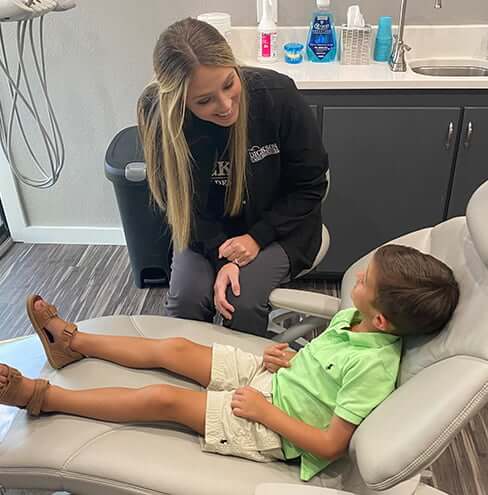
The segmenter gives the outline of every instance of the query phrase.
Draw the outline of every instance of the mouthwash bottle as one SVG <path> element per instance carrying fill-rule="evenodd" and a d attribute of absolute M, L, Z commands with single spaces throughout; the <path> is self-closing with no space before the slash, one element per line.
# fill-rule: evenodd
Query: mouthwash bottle
<path fill-rule="evenodd" d="M 330 4 L 330 0 L 317 0 L 317 10 L 313 15 L 310 26 L 307 42 L 307 55 L 309 60 L 313 62 L 330 62 L 335 60 L 337 51 L 337 46 L 336 35 L 333 17 L 327 10 Z"/>

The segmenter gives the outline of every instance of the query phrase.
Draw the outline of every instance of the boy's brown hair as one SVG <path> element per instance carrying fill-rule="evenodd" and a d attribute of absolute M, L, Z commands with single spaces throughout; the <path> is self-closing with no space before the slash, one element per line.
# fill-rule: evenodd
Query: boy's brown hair
<path fill-rule="evenodd" d="M 407 246 L 391 244 L 379 248 L 374 255 L 376 271 L 376 296 L 373 304 L 391 323 L 394 327 L 393 333 L 399 335 L 429 334 L 441 330 L 447 323 L 451 317 L 457 305 L 459 298 L 459 287 L 451 269 L 445 264 L 434 257 Z"/>

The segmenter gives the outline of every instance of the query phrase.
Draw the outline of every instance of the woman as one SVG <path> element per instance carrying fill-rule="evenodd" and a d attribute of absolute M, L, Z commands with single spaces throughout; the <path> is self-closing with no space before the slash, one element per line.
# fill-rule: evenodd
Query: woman
<path fill-rule="evenodd" d="M 321 201 L 326 189 L 327 158 L 312 113 L 289 78 L 269 70 L 239 67 L 228 44 L 214 27 L 194 19 L 185 19 L 170 26 L 160 37 L 154 51 L 155 80 L 147 86 L 138 102 L 138 118 L 152 196 L 165 213 L 172 233 L 174 252 L 170 285 L 165 305 L 165 315 L 211 322 L 217 310 L 224 318 L 224 323 L 231 328 L 260 335 L 266 334 L 269 294 L 275 287 L 311 266 L 321 244 Z"/>

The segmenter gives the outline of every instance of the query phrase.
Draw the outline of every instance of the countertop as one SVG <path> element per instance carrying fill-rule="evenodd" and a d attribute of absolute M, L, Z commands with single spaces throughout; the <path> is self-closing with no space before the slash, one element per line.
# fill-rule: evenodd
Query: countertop
<path fill-rule="evenodd" d="M 280 49 L 279 62 L 263 64 L 257 61 L 257 36 L 256 29 L 252 27 L 237 27 L 232 29 L 232 48 L 241 65 L 267 67 L 288 75 L 295 81 L 299 89 L 357 89 L 488 89 L 488 77 L 479 76 L 471 77 L 436 77 L 417 74 L 409 68 L 404 73 L 392 72 L 387 63 L 372 62 L 368 65 L 359 66 L 343 65 L 337 61 L 330 63 L 313 63 L 306 60 L 300 64 L 288 64 L 283 61 L 283 56 Z M 470 62 L 474 65 L 488 67 L 488 25 L 471 25 L 467 26 L 406 26 L 405 39 L 412 49 L 407 56 L 407 63 L 417 63 L 434 59 L 443 59 L 453 64 L 458 64 Z M 306 38 L 307 27 L 279 28 L 279 46 L 288 41 L 299 41 L 303 43 Z"/>

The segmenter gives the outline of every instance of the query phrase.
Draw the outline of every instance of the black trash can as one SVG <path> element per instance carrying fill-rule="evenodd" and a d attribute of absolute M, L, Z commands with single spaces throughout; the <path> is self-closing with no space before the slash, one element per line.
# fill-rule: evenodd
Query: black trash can
<path fill-rule="evenodd" d="M 172 253 L 170 231 L 164 217 L 157 206 L 151 203 L 142 146 L 139 139 L 138 128 L 134 126 L 122 130 L 114 137 L 107 150 L 105 160 L 105 175 L 113 184 L 124 230 L 135 284 L 139 288 L 169 285 L 170 271 Z"/>

